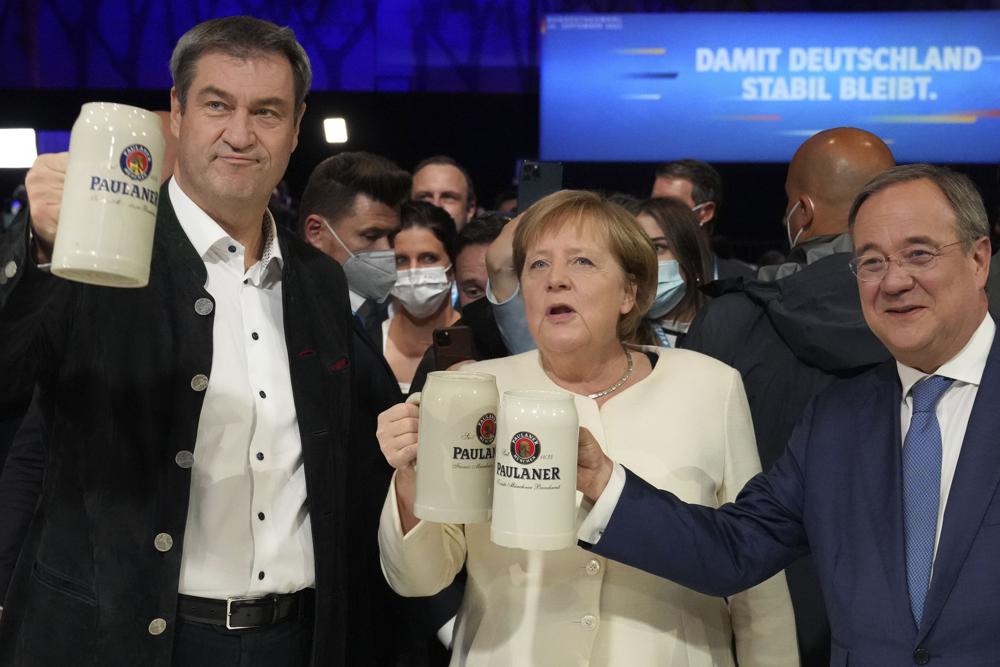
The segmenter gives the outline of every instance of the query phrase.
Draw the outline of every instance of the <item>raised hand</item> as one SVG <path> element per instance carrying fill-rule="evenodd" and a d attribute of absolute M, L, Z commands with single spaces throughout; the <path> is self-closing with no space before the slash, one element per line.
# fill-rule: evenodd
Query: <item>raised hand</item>
<path fill-rule="evenodd" d="M 410 396 L 405 403 L 396 404 L 378 416 L 376 435 L 381 450 L 389 465 L 396 469 L 395 481 L 396 495 L 403 535 L 419 522 L 413 513 L 413 505 L 415 496 L 416 478 L 414 464 L 416 460 L 419 416 L 419 393 Z"/>
<path fill-rule="evenodd" d="M 28 198 L 32 227 L 35 238 L 35 260 L 42 263 L 50 261 L 57 228 L 69 155 L 67 152 L 39 155 L 25 177 L 25 186 Z"/>

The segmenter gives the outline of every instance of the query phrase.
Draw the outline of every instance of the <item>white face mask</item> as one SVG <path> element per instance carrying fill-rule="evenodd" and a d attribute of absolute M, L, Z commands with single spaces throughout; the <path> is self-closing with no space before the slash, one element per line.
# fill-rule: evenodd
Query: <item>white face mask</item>
<path fill-rule="evenodd" d="M 447 272 L 452 266 L 444 267 L 413 268 L 397 271 L 396 282 L 392 289 L 391 293 L 411 316 L 420 319 L 428 317 L 438 310 L 451 292 L 452 280 L 447 277 Z"/>

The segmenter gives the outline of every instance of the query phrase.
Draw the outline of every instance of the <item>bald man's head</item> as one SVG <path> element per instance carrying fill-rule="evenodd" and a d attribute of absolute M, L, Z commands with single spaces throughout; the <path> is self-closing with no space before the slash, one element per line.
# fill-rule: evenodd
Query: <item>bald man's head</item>
<path fill-rule="evenodd" d="M 791 237 L 804 241 L 811 237 L 847 233 L 849 212 L 855 198 L 869 180 L 895 165 L 894 157 L 886 144 L 875 135 L 860 129 L 843 127 L 822 131 L 807 139 L 797 150 L 790 163 L 786 180 L 788 203 L 786 210 Z"/>

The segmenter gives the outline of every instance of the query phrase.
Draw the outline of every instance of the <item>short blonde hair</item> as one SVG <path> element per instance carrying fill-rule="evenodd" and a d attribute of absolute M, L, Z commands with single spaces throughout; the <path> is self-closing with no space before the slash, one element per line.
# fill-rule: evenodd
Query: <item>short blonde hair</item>
<path fill-rule="evenodd" d="M 527 249 L 545 234 L 558 232 L 565 225 L 572 224 L 578 227 L 591 226 L 603 236 L 611 253 L 624 273 L 627 281 L 636 286 L 635 306 L 627 313 L 619 317 L 617 333 L 620 340 L 634 343 L 644 315 L 655 297 L 658 270 L 655 248 L 632 214 L 620 205 L 611 202 L 592 192 L 573 190 L 563 190 L 544 197 L 525 211 L 514 233 L 513 246 L 514 267 L 519 278 L 523 272 Z"/>

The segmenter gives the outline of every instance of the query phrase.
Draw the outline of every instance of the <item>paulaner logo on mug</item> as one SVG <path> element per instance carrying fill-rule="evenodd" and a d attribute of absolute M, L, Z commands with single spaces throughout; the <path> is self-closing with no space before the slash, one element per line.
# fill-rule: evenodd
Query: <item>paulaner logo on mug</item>
<path fill-rule="evenodd" d="M 484 415 L 479 421 L 477 425 L 477 437 L 482 444 L 488 445 L 492 445 L 495 439 L 496 431 L 496 415 L 492 412 Z"/>
<path fill-rule="evenodd" d="M 120 159 L 120 166 L 123 173 L 133 179 L 139 181 L 145 180 L 151 172 L 153 159 L 151 153 L 147 147 L 141 144 L 134 144 L 127 147 L 122 151 Z"/>
<path fill-rule="evenodd" d="M 59 223 L 53 252 L 52 272 L 60 277 L 97 285 L 123 287 L 144 287 L 148 282 L 164 150 L 161 121 L 155 114 L 132 106 L 102 102 L 84 104 L 73 127 Z"/>
<path fill-rule="evenodd" d="M 511 443 L 511 454 L 515 461 L 523 465 L 534 463 L 541 453 L 541 444 L 536 436 L 531 433 L 526 431 L 516 433 L 512 438 Z"/>

